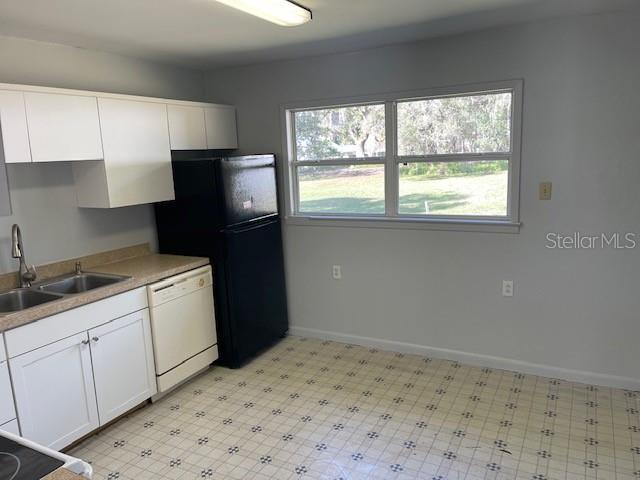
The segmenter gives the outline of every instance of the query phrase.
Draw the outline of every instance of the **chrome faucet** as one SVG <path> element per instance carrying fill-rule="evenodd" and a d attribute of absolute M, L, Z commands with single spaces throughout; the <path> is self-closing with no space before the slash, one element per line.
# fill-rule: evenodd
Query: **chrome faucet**
<path fill-rule="evenodd" d="M 36 273 L 35 266 L 27 267 L 24 255 L 24 251 L 21 232 L 18 225 L 14 224 L 12 228 L 12 254 L 13 258 L 18 258 L 20 262 L 18 276 L 19 283 L 21 288 L 26 288 L 31 287 L 31 283 L 36 280 Z"/>

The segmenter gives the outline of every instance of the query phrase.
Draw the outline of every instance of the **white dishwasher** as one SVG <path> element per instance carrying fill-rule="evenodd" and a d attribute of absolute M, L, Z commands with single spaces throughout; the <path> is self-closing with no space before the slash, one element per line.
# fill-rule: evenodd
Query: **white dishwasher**
<path fill-rule="evenodd" d="M 152 333 L 158 392 L 165 392 L 202 370 L 206 369 L 218 356 L 213 294 L 213 283 L 211 266 L 207 266 L 168 278 L 148 286 L 148 296 Z"/>

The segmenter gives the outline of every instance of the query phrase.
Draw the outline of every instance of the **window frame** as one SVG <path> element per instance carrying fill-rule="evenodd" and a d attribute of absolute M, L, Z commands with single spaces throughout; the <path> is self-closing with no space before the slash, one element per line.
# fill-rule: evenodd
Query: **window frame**
<path fill-rule="evenodd" d="M 521 224 L 519 215 L 522 124 L 523 80 L 508 80 L 503 81 L 432 88 L 421 90 L 302 102 L 294 102 L 280 106 L 283 129 L 283 151 L 285 155 L 285 164 L 283 170 L 283 184 L 285 188 L 285 219 L 288 224 L 376 228 L 396 228 L 477 231 L 504 233 L 517 233 Z M 501 93 L 512 92 L 510 152 L 470 154 L 444 154 L 409 156 L 398 156 L 397 131 L 397 107 L 399 103 L 448 97 L 479 95 L 485 93 Z M 507 216 L 458 215 L 408 215 L 399 213 L 400 167 L 403 163 L 430 162 L 477 161 L 481 160 L 509 160 L 507 202 Z M 295 124 L 295 113 L 299 111 L 337 108 L 373 104 L 385 104 L 385 156 L 307 161 L 298 161 L 296 155 Z M 384 165 L 385 185 L 385 214 L 318 213 L 300 212 L 299 207 L 299 187 L 297 170 L 299 166 L 336 165 L 379 164 Z"/>

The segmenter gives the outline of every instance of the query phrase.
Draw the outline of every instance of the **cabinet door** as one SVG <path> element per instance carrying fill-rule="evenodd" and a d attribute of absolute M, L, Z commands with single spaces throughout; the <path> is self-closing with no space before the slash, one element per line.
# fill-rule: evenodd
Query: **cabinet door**
<path fill-rule="evenodd" d="M 155 371 L 148 309 L 144 309 L 89 331 L 100 423 L 103 425 L 143 402 L 156 393 Z"/>
<path fill-rule="evenodd" d="M 207 140 L 207 148 L 212 149 L 233 149 L 238 147 L 237 137 L 236 116 L 236 111 L 234 107 L 228 106 L 220 106 L 218 107 L 205 107 L 205 120 Z"/>
<path fill-rule="evenodd" d="M 27 163 L 31 162 L 31 158 L 23 92 L 17 91 L 0 91 L 0 125 L 2 133 L 2 145 L 5 163 Z"/>
<path fill-rule="evenodd" d="M 99 426 L 88 338 L 86 332 L 59 341 L 11 359 L 9 361 L 22 435 L 26 438 L 56 450 L 63 448 L 95 429 Z"/>
<path fill-rule="evenodd" d="M 24 95 L 32 158 L 33 162 L 64 161 L 94 160 L 103 158 L 103 153 L 96 97 L 74 95 L 25 92 Z"/>
<path fill-rule="evenodd" d="M 173 200 L 174 195 L 167 111 L 166 104 L 105 98 L 98 99 L 104 147 L 104 167 L 106 171 L 109 200 L 109 207 L 115 207 Z"/>
<path fill-rule="evenodd" d="M 186 150 L 207 149 L 204 108 L 200 107 L 177 105 L 169 105 L 167 106 L 168 112 L 169 129 L 171 148 L 173 150 Z"/>
<path fill-rule="evenodd" d="M 6 362 L 2 362 L 0 365 L 0 425 L 16 418 L 14 406 L 14 401 L 12 389 L 9 376 L 8 367 Z"/>

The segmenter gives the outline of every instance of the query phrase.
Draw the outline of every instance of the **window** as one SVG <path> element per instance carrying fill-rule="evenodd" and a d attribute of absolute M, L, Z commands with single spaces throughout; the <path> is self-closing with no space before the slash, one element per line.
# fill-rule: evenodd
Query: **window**
<path fill-rule="evenodd" d="M 289 160 L 289 183 L 288 210 L 292 217 L 332 220 L 345 222 L 362 220 L 416 223 L 514 225 L 518 223 L 518 206 L 521 82 L 502 82 L 471 89 L 453 88 L 409 96 L 385 95 L 359 103 L 284 109 Z"/>
<path fill-rule="evenodd" d="M 301 213 L 350 215 L 383 215 L 385 211 L 385 104 L 369 104 L 334 108 L 293 111 L 293 127 L 295 142 L 294 174 L 297 188 L 297 211 Z"/>
<path fill-rule="evenodd" d="M 398 157 L 401 162 L 399 172 L 399 215 L 506 218 L 508 214 L 509 163 L 511 148 L 511 117 L 513 97 L 512 92 L 493 92 L 487 93 L 403 101 L 397 102 L 397 119 Z"/>

